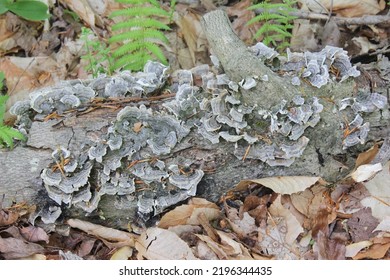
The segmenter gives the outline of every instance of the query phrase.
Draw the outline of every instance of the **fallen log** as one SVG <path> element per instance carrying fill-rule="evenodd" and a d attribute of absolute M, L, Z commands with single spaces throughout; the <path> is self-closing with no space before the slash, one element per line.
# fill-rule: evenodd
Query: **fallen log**
<path fill-rule="evenodd" d="M 3 208 L 14 202 L 25 201 L 38 206 L 37 216 L 49 224 L 68 217 L 83 217 L 93 222 L 124 228 L 139 218 L 146 220 L 191 196 L 199 195 L 215 202 L 228 190 L 234 187 L 240 180 L 273 176 L 305 175 L 322 177 L 332 183 L 351 172 L 357 152 L 367 149 L 375 141 L 379 141 L 389 136 L 390 127 L 389 122 L 390 116 L 386 99 L 379 88 L 377 94 L 360 92 L 352 78 L 341 83 L 329 82 L 318 88 L 304 81 L 298 86 L 291 83 L 291 76 L 281 76 L 272 71 L 242 43 L 232 30 L 226 14 L 220 10 L 204 15 L 202 25 L 210 45 L 229 81 L 225 85 L 217 86 L 215 71 L 205 66 L 180 71 L 174 77 L 170 90 L 177 94 L 155 99 L 152 94 L 160 91 L 167 79 L 166 68 L 154 62 L 146 66 L 154 69 L 138 74 L 122 73 L 115 77 L 101 77 L 92 81 L 72 81 L 32 93 L 30 99 L 13 109 L 21 121 L 31 120 L 30 125 L 24 124 L 28 140 L 11 151 L 3 150 L 0 154 L 0 192 L 3 196 Z M 361 112 L 340 110 L 340 106 L 350 107 L 367 106 L 373 109 Z M 244 84 L 252 81 L 256 85 L 249 87 Z M 366 122 L 371 124 L 368 135 L 366 129 Z M 352 123 L 358 114 L 362 119 Z M 368 98 L 358 99 L 359 94 Z M 355 141 L 356 137 L 360 143 L 348 143 Z"/>

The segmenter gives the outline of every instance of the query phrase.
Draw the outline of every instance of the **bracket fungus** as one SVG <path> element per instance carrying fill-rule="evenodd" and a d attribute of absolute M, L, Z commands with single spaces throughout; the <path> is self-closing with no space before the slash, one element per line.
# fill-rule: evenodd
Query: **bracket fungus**
<path fill-rule="evenodd" d="M 107 123 L 97 139 L 78 139 L 81 143 L 80 149 L 76 151 L 65 146 L 53 151 L 53 165 L 42 170 L 41 178 L 50 198 L 60 205 L 76 206 L 89 213 L 97 209 L 103 196 L 115 196 L 115 207 L 125 210 L 135 205 L 143 218 L 159 213 L 168 207 L 196 194 L 196 190 L 204 175 L 202 168 L 181 164 L 172 154 L 192 130 L 212 144 L 222 141 L 231 142 L 236 158 L 257 159 L 271 166 L 289 166 L 302 155 L 310 140 L 304 135 L 306 129 L 313 128 L 320 122 L 323 106 L 318 98 L 296 95 L 287 100 L 282 100 L 273 108 L 262 108 L 260 104 L 249 105 L 244 103 L 240 91 L 251 90 L 258 83 L 268 83 L 268 77 L 248 77 L 240 82 L 232 80 L 217 66 L 200 65 L 190 70 L 179 70 L 172 74 L 171 91 L 176 93 L 175 97 L 162 103 L 159 110 L 155 110 L 145 102 L 125 106 L 116 115 L 111 123 Z M 69 112 L 86 111 L 96 98 L 127 97 L 146 97 L 164 86 L 168 76 L 166 66 L 155 62 L 147 62 L 143 72 L 133 73 L 125 71 L 113 77 L 101 76 L 93 80 L 63 82 L 55 86 L 31 92 L 29 100 L 16 102 L 9 112 L 18 116 L 17 125 L 27 135 L 32 121 L 45 120 L 45 116 L 54 112 L 66 117 Z M 301 54 L 288 52 L 287 61 L 281 61 L 280 69 L 290 76 L 293 84 L 298 86 L 303 78 L 316 87 L 320 87 L 334 79 L 329 70 L 331 66 L 339 68 L 341 81 L 351 76 L 355 77 L 360 74 L 350 63 L 344 50 L 327 46 L 322 52 Z M 351 109 L 357 117 L 347 125 L 355 131 L 347 135 L 343 143 L 345 148 L 365 141 L 369 128 L 369 123 L 364 123 L 362 113 L 371 112 L 384 107 L 387 102 L 387 98 L 375 92 L 369 95 L 340 100 L 339 110 Z M 276 52 L 259 43 L 251 49 L 260 59 L 271 60 L 279 56 Z M 52 223 L 59 210 L 53 208 L 53 215 L 44 219 Z M 215 56 L 212 62 L 219 64 Z"/>

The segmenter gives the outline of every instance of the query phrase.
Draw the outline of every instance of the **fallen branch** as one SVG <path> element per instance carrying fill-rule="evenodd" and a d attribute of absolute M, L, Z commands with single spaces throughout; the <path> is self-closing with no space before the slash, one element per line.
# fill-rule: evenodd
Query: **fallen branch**
<path fill-rule="evenodd" d="M 365 15 L 361 17 L 353 17 L 351 18 L 334 16 L 325 14 L 321 14 L 308 11 L 299 10 L 299 11 L 289 13 L 289 15 L 294 16 L 300 19 L 319 20 L 323 21 L 327 21 L 331 19 L 335 21 L 337 25 L 367 25 L 386 24 L 390 24 L 390 13 L 383 15 Z M 254 13 L 258 14 L 262 13 L 265 9 L 256 9 Z M 270 13 L 278 13 L 278 10 L 271 10 Z"/>

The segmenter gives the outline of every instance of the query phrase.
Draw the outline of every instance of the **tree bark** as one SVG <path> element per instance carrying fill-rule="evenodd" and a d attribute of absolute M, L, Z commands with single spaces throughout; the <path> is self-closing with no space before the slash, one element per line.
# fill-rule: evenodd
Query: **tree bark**
<path fill-rule="evenodd" d="M 232 189 L 240 180 L 264 177 L 296 175 L 319 176 L 332 182 L 346 175 L 353 167 L 356 151 L 368 149 L 369 143 L 346 151 L 342 149 L 343 132 L 340 127 L 345 120 L 343 114 L 334 111 L 334 103 L 341 98 L 350 97 L 355 94 L 354 81 L 339 83 L 332 83 L 320 89 L 315 89 L 307 84 L 297 88 L 284 78 L 274 73 L 255 57 L 235 34 L 225 13 L 218 10 L 205 15 L 202 22 L 204 30 L 214 54 L 218 57 L 224 70 L 233 81 L 239 81 L 248 77 L 268 75 L 269 82 L 258 82 L 256 88 L 242 92 L 242 99 L 245 104 L 251 106 L 256 104 L 260 108 L 269 109 L 284 100 L 291 100 L 294 95 L 317 96 L 324 106 L 320 123 L 314 128 L 307 129 L 304 135 L 310 139 L 309 143 L 301 157 L 296 159 L 290 167 L 272 167 L 258 160 L 240 159 L 234 155 L 234 144 L 224 141 L 215 145 L 199 136 L 195 129 L 166 156 L 162 157 L 165 161 L 186 159 L 206 172 L 197 189 L 197 194 L 215 202 L 228 190 Z M 81 154 L 83 142 L 101 137 L 115 118 L 120 108 L 116 110 L 105 108 L 88 114 L 76 116 L 72 114 L 61 119 L 42 122 L 34 122 L 29 133 L 29 137 L 25 146 L 18 146 L 13 150 L 8 151 L 4 150 L 0 153 L 0 195 L 3 194 L 3 207 L 9 206 L 13 202 L 25 201 L 42 206 L 53 203 L 47 196 L 40 174 L 52 161 L 50 154 L 60 146 Z M 85 213 L 77 209 L 63 207 L 64 217 L 83 217 L 95 222 L 112 226 L 126 228 L 128 223 L 136 218 L 137 200 L 125 210 L 119 210 L 114 207 L 116 196 L 104 195 L 99 205 L 99 210 L 85 217 Z M 369 138 L 375 141 L 389 136 L 389 112 L 388 111 L 378 111 L 367 116 L 367 120 L 373 122 Z M 154 110 L 161 110 L 161 105 L 153 105 Z M 259 118 L 254 110 L 253 119 Z"/>

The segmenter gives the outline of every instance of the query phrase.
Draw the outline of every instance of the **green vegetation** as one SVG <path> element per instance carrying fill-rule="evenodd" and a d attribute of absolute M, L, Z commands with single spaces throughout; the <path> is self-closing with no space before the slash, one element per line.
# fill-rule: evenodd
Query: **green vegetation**
<path fill-rule="evenodd" d="M 262 22 L 262 26 L 259 28 L 254 36 L 256 40 L 257 39 L 262 36 L 264 36 L 262 42 L 266 45 L 270 47 L 274 47 L 279 50 L 283 50 L 289 46 L 289 40 L 292 35 L 290 30 L 293 28 L 292 21 L 298 17 L 290 16 L 290 13 L 297 10 L 292 6 L 297 2 L 293 0 L 283 0 L 283 3 L 269 3 L 269 0 L 266 0 L 262 2 L 253 5 L 247 8 L 251 10 L 260 9 L 261 13 L 249 21 L 248 20 L 247 26 L 255 23 Z"/>
<path fill-rule="evenodd" d="M 25 139 L 24 135 L 15 129 L 8 126 L 4 125 L 4 116 L 6 108 L 6 101 L 8 100 L 9 96 L 3 95 L 0 94 L 0 147 L 9 147 L 12 149 L 14 144 L 13 139 L 23 140 Z M 4 86 L 3 82 L 4 80 L 4 73 L 0 71 L 0 93 L 2 93 L 2 90 Z"/>
<path fill-rule="evenodd" d="M 38 21 L 47 19 L 50 16 L 48 12 L 48 6 L 40 1 L 28 0 L 0 0 L 0 14 L 3 14 L 9 11 L 25 19 L 33 21 Z"/>
<path fill-rule="evenodd" d="M 156 59 L 165 64 L 169 64 L 161 49 L 161 44 L 170 44 L 163 31 L 171 29 L 161 21 L 164 19 L 168 21 L 171 17 L 170 13 L 161 8 L 157 0 L 115 0 L 118 2 L 131 5 L 129 8 L 114 11 L 111 15 L 112 18 L 120 17 L 120 21 L 112 26 L 112 30 L 114 34 L 109 40 L 110 45 L 113 50 L 112 54 L 113 58 L 113 63 L 112 70 L 121 69 L 136 71 L 141 70 L 148 60 Z M 174 5 L 176 1 L 172 1 L 170 5 Z"/>
<path fill-rule="evenodd" d="M 98 39 L 95 35 L 92 30 L 85 27 L 81 28 L 81 38 L 84 42 L 84 47 L 87 53 L 83 56 L 80 57 L 88 61 L 88 66 L 86 67 L 86 71 L 90 72 L 95 79 L 100 74 L 106 73 L 111 75 L 111 64 L 112 60 L 110 54 L 110 50 L 106 44 Z"/>

